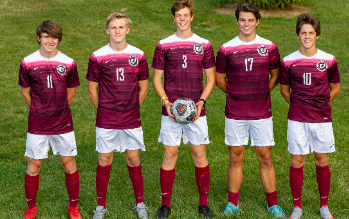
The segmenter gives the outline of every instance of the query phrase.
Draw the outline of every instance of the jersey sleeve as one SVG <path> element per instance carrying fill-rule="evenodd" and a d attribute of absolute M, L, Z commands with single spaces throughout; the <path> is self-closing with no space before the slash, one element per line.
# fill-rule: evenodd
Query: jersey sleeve
<path fill-rule="evenodd" d="M 30 87 L 31 85 L 30 80 L 29 73 L 26 68 L 24 60 L 23 59 L 20 65 L 19 72 L 19 79 L 18 84 L 22 87 Z"/>
<path fill-rule="evenodd" d="M 73 63 L 72 63 L 69 75 L 67 77 L 66 82 L 66 86 L 69 88 L 80 86 L 79 78 L 77 68 L 77 66 L 74 60 Z"/>
<path fill-rule="evenodd" d="M 227 73 L 227 61 L 225 53 L 224 48 L 225 47 L 221 46 L 217 54 L 216 63 L 216 72 L 219 73 Z"/>
<path fill-rule="evenodd" d="M 269 63 L 270 69 L 275 69 L 280 67 L 280 56 L 278 48 L 275 44 L 272 44 L 272 46 L 270 56 L 270 61 Z"/>
<path fill-rule="evenodd" d="M 149 78 L 149 70 L 147 61 L 144 52 L 141 59 L 140 58 L 139 67 L 139 72 L 138 79 L 139 81 L 144 80 L 150 79 Z"/>
<path fill-rule="evenodd" d="M 162 46 L 159 41 L 159 43 L 157 45 L 155 50 L 154 55 L 152 66 L 155 69 L 164 70 L 165 68 L 165 56 L 164 51 Z"/>
<path fill-rule="evenodd" d="M 213 45 L 209 42 L 208 41 L 207 47 L 204 51 L 204 56 L 203 65 L 204 69 L 208 69 L 214 67 L 215 67 L 215 61 L 214 52 L 212 46 Z"/>
<path fill-rule="evenodd" d="M 86 77 L 87 80 L 94 82 L 99 82 L 100 76 L 100 71 L 98 65 L 97 59 L 93 53 L 89 60 L 88 71 Z"/>
<path fill-rule="evenodd" d="M 333 57 L 333 59 L 330 69 L 329 67 L 328 76 L 328 82 L 331 83 L 340 83 L 340 75 L 338 67 L 338 63 L 335 57 Z"/>
<path fill-rule="evenodd" d="M 286 65 L 284 61 L 282 61 L 280 65 L 280 69 L 279 73 L 278 82 L 279 83 L 283 85 L 290 85 L 289 71 L 288 70 Z"/>

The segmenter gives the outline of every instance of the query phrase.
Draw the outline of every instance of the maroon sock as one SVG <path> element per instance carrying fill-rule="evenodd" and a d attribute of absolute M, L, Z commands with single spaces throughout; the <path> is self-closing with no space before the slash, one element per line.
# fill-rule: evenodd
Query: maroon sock
<path fill-rule="evenodd" d="M 25 184 L 24 182 L 26 198 L 28 204 L 28 208 L 30 209 L 35 207 L 36 205 L 36 201 L 37 193 L 39 186 L 39 174 L 35 176 L 31 176 L 26 173 L 25 176 Z"/>
<path fill-rule="evenodd" d="M 328 164 L 327 166 L 321 167 L 320 166 L 316 166 L 317 179 L 318 187 L 320 195 L 320 207 L 325 206 L 323 205 L 327 206 L 328 204 L 328 199 L 330 188 L 331 177 L 331 173 Z"/>
<path fill-rule="evenodd" d="M 70 174 L 65 172 L 65 179 L 66 185 L 70 200 L 69 207 L 77 207 L 77 203 L 79 196 L 79 188 L 80 184 L 79 177 L 79 173 L 77 169 L 74 173 Z"/>
<path fill-rule="evenodd" d="M 239 191 L 238 193 L 235 193 L 228 191 L 228 202 L 229 202 L 235 205 L 236 206 L 238 205 L 239 195 L 240 195 Z"/>
<path fill-rule="evenodd" d="M 297 207 L 302 208 L 301 204 L 302 188 L 304 178 L 303 173 L 303 166 L 299 168 L 295 168 L 291 166 L 290 168 L 290 172 L 289 176 L 290 182 L 291 191 L 293 198 L 294 206 Z"/>
<path fill-rule="evenodd" d="M 142 168 L 140 164 L 139 166 L 135 167 L 128 166 L 129 176 L 131 180 L 133 187 L 134 192 L 136 201 L 136 204 L 144 202 L 144 183 L 142 173 Z"/>
<path fill-rule="evenodd" d="M 106 197 L 108 185 L 110 177 L 111 165 L 103 167 L 98 164 L 97 168 L 96 179 L 96 188 L 98 200 L 98 205 L 106 207 Z"/>
<path fill-rule="evenodd" d="M 170 207 L 171 205 L 171 201 L 172 191 L 175 175 L 175 168 L 171 170 L 165 170 L 161 168 L 160 171 L 160 182 L 162 198 L 162 206 L 166 206 Z"/>
<path fill-rule="evenodd" d="M 273 191 L 275 192 L 267 193 L 266 192 L 266 196 L 267 202 L 269 207 L 271 207 L 278 204 L 278 200 L 277 191 Z"/>
<path fill-rule="evenodd" d="M 199 193 L 199 206 L 205 205 L 203 206 L 208 206 L 207 200 L 208 198 L 209 187 L 210 181 L 210 169 L 208 164 L 206 167 L 201 167 L 203 168 L 197 167 L 195 167 L 195 175 Z"/>

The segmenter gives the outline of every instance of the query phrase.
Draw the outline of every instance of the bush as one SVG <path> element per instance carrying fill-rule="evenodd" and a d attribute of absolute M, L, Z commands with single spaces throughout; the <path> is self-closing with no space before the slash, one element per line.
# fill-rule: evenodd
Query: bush
<path fill-rule="evenodd" d="M 259 8 L 267 9 L 271 9 L 282 8 L 282 9 L 286 8 L 290 8 L 291 4 L 302 4 L 303 2 L 303 0 L 249 0 L 247 1 Z M 240 3 L 247 2 L 242 0 L 243 1 L 239 1 Z"/>

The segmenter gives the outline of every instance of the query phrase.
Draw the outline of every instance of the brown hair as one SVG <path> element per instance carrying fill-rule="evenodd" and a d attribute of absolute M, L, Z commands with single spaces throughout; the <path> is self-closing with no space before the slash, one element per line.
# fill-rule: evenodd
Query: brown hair
<path fill-rule="evenodd" d="M 175 12 L 177 12 L 182 9 L 187 7 L 190 11 L 191 17 L 195 11 L 195 7 L 194 2 L 193 0 L 179 0 L 177 1 L 173 4 L 173 5 L 171 9 L 173 16 L 175 16 Z"/>
<path fill-rule="evenodd" d="M 296 33 L 298 37 L 300 32 L 300 31 L 303 25 L 305 24 L 309 24 L 314 28 L 316 32 L 316 36 L 319 36 L 321 34 L 320 23 L 320 22 L 317 17 L 314 16 L 309 14 L 310 13 L 302 13 L 297 20 L 296 29 Z"/>
<path fill-rule="evenodd" d="M 127 27 L 129 27 L 129 24 L 133 22 L 127 17 L 128 16 L 124 13 L 126 10 L 126 8 L 123 9 L 119 12 L 114 12 L 108 15 L 106 22 L 106 28 L 108 28 L 108 24 L 112 21 L 110 20 L 117 19 L 124 19 L 126 22 Z"/>
<path fill-rule="evenodd" d="M 36 31 L 36 35 L 39 36 L 39 39 L 42 35 L 42 33 L 46 33 L 51 37 L 53 37 L 58 38 L 59 42 L 62 40 L 62 28 L 55 22 L 51 20 L 45 20 L 47 21 L 43 21 L 37 28 Z M 37 40 L 37 41 L 39 44 L 41 43 Z"/>
<path fill-rule="evenodd" d="M 259 20 L 261 17 L 261 15 L 257 7 L 252 4 L 248 3 L 242 3 L 244 4 L 240 4 L 236 10 L 235 14 L 237 21 L 239 18 L 240 11 L 241 12 L 249 12 L 254 14 L 256 18 L 256 20 Z"/>

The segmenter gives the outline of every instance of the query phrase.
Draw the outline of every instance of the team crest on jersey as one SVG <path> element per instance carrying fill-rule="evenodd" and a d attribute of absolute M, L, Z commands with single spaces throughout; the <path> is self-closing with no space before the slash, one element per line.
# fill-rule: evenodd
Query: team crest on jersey
<path fill-rule="evenodd" d="M 320 61 L 316 64 L 316 68 L 321 72 L 323 72 L 328 69 L 328 66 L 326 62 L 324 61 Z"/>
<path fill-rule="evenodd" d="M 64 76 L 65 75 L 67 70 L 66 71 L 66 66 L 63 64 L 58 64 L 56 68 L 58 74 L 62 76 Z"/>
<path fill-rule="evenodd" d="M 137 66 L 139 62 L 138 61 L 138 57 L 135 55 L 131 55 L 129 58 L 128 63 L 129 61 L 129 63 L 132 67 L 136 67 Z"/>
<path fill-rule="evenodd" d="M 264 45 L 260 45 L 257 49 L 257 52 L 262 56 L 267 56 L 268 54 L 268 50 Z"/>
<path fill-rule="evenodd" d="M 200 55 L 204 53 L 204 49 L 202 45 L 198 44 L 195 44 L 193 49 L 196 54 Z"/>

